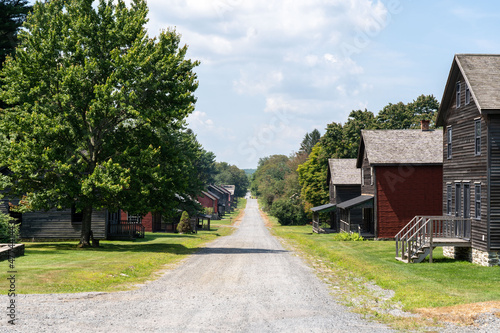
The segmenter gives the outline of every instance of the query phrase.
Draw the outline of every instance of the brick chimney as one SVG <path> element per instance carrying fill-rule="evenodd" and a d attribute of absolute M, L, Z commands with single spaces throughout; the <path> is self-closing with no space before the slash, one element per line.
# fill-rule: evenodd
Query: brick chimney
<path fill-rule="evenodd" d="M 429 130 L 430 121 L 428 120 L 421 120 L 421 130 L 424 131 L 429 131 L 430 129 Z"/>

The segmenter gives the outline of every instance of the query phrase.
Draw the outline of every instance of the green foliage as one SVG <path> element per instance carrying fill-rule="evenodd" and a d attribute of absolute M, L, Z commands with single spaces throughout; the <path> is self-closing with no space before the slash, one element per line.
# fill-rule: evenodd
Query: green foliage
<path fill-rule="evenodd" d="M 129 9 L 123 0 L 111 1 L 100 0 L 96 7 L 91 0 L 55 0 L 42 3 L 38 1 L 19 35 L 20 44 L 13 57 L 8 57 L 1 74 L 3 84 L 0 98 L 14 106 L 3 110 L 0 116 L 0 160 L 11 169 L 16 186 L 11 188 L 11 197 L 27 194 L 27 201 L 33 209 L 65 208 L 74 205 L 84 213 L 82 235 L 89 235 L 92 209 L 120 207 L 133 212 L 166 211 L 173 209 L 175 193 L 185 193 L 192 189 L 197 170 L 195 163 L 200 148 L 192 134 L 184 130 L 185 119 L 193 110 L 196 99 L 193 94 L 198 85 L 193 69 L 199 62 L 185 59 L 187 46 L 179 47 L 180 35 L 170 28 L 162 32 L 157 38 L 149 38 L 145 28 L 148 10 L 145 0 L 133 0 Z"/>
<path fill-rule="evenodd" d="M 306 162 L 298 166 L 298 177 L 301 188 L 301 198 L 313 206 L 318 206 L 328 202 L 329 200 L 329 191 L 326 179 L 327 177 L 328 159 L 322 158 L 322 147 L 319 142 L 313 149 Z"/>
<path fill-rule="evenodd" d="M 333 236 L 333 240 L 338 241 L 362 241 L 365 239 L 358 233 L 349 233 L 342 231 L 342 232 L 334 234 Z"/>
<path fill-rule="evenodd" d="M 435 127 L 435 119 L 437 111 L 439 107 L 439 103 L 433 95 L 421 95 L 415 100 L 407 104 L 400 102 L 396 104 L 390 103 L 380 111 L 376 119 L 377 128 L 384 129 L 401 129 L 420 128 L 420 120 L 431 120 L 431 128 Z"/>
<path fill-rule="evenodd" d="M 177 231 L 180 233 L 186 234 L 187 233 L 192 233 L 193 231 L 189 220 L 189 216 L 187 212 L 185 211 L 184 210 L 181 216 L 180 221 L 177 227 Z"/>
<path fill-rule="evenodd" d="M 273 155 L 268 157 L 262 158 L 259 161 L 258 167 L 256 171 L 253 175 L 251 190 L 253 194 L 264 199 L 265 206 L 264 208 L 269 209 L 272 205 L 274 200 L 284 195 L 285 191 L 285 176 L 292 171 L 291 170 L 288 164 L 289 158 L 284 155 Z"/>
<path fill-rule="evenodd" d="M 278 219 L 278 222 L 282 225 L 302 225 L 307 222 L 306 215 L 301 205 L 294 200 L 285 198 L 281 198 L 274 201 L 270 210 L 270 214 Z"/>
<path fill-rule="evenodd" d="M 28 1 L 24 0 L 0 0 L 0 70 L 6 58 L 6 56 L 11 54 L 17 45 L 18 41 L 17 36 L 18 31 L 25 19 L 28 13 L 31 9 L 31 6 L 28 6 Z"/>
<path fill-rule="evenodd" d="M 215 185 L 235 185 L 235 196 L 242 197 L 246 195 L 249 185 L 249 180 L 244 170 L 240 169 L 234 165 L 230 165 L 225 162 L 218 162 L 215 167 L 216 171 L 215 180 Z"/>
<path fill-rule="evenodd" d="M 13 219 L 8 215 L 0 212 L 0 243 L 7 243 L 16 242 L 19 236 L 19 225 L 15 223 L 13 223 Z"/>
<path fill-rule="evenodd" d="M 300 146 L 300 150 L 299 151 L 307 154 L 308 155 L 311 153 L 312 149 L 320 139 L 322 137 L 321 136 L 320 132 L 316 129 L 315 129 L 310 133 L 306 133 L 306 134 Z"/>

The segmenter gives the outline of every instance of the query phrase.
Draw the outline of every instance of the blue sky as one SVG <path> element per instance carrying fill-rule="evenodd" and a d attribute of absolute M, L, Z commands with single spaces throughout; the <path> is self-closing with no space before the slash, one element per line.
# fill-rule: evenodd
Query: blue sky
<path fill-rule="evenodd" d="M 224 161 L 242 168 L 255 168 L 260 157 L 276 154 L 288 155 L 297 150 L 305 134 L 316 128 L 322 133 L 329 122 L 345 122 L 351 110 L 366 109 L 376 113 L 388 103 L 409 102 L 422 94 L 433 94 L 440 102 L 454 53 L 500 53 L 500 2 L 491 0 L 487 1 L 439 0 L 435 1 L 385 0 L 284 0 L 148 0 L 150 10 L 148 27 L 150 36 L 154 36 L 162 29 L 173 27 L 182 35 L 182 43 L 189 46 L 188 57 L 202 62 L 196 69 L 200 85 L 195 94 L 198 99 L 195 112 L 188 118 L 189 126 L 194 130 L 205 149 L 215 152 L 218 161 Z"/>

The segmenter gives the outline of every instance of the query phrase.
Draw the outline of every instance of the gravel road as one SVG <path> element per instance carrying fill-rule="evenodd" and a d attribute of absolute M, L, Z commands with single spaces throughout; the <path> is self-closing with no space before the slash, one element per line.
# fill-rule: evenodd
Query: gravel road
<path fill-rule="evenodd" d="M 173 269 L 168 271 L 159 279 L 132 291 L 109 293 L 51 294 L 43 295 L 22 295 L 18 297 L 18 324 L 13 327 L 6 323 L 6 315 L 2 315 L 1 332 L 388 332 L 392 330 L 380 324 L 366 321 L 339 304 L 330 295 L 327 287 L 300 258 L 284 249 L 276 238 L 270 235 L 259 214 L 256 200 L 249 198 L 243 220 L 233 235 L 217 239 Z M 7 296 L 1 296 L 2 304 L 7 304 Z"/>

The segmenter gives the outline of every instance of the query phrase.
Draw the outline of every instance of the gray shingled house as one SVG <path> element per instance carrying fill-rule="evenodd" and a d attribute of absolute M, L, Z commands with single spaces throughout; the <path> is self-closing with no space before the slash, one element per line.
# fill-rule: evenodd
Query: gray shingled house
<path fill-rule="evenodd" d="M 361 182 L 360 171 L 356 167 L 356 159 L 329 159 L 329 166 L 327 176 L 330 202 L 327 204 L 312 208 L 313 214 L 313 231 L 318 233 L 337 232 L 342 229 L 339 223 L 339 217 L 336 211 L 337 204 L 351 199 L 360 195 L 360 188 Z M 319 217 L 319 213 L 329 213 L 329 228 L 322 228 L 320 224 Z M 353 222 L 353 227 L 357 224 L 361 223 L 361 209 L 351 211 L 351 218 Z M 354 231 L 358 231 L 356 226 Z"/>
<path fill-rule="evenodd" d="M 445 255 L 456 258 L 461 257 L 478 264 L 489 266 L 500 265 L 500 257 L 500 55 L 468 54 L 456 54 L 453 60 L 437 117 L 437 125 L 443 127 L 441 145 L 443 149 L 443 176 L 442 189 L 443 195 L 442 206 L 445 217 L 453 217 L 458 220 L 470 221 L 470 244 L 466 246 L 457 246 L 445 248 Z"/>

